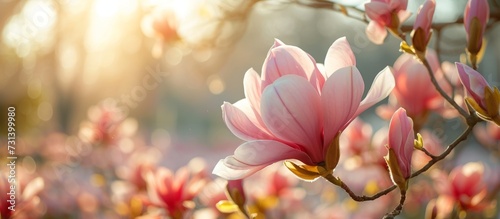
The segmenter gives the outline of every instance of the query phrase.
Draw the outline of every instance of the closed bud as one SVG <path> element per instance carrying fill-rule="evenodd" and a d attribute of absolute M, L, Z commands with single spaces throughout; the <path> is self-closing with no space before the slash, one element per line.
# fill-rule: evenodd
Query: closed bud
<path fill-rule="evenodd" d="M 417 15 L 413 28 L 413 30 L 411 34 L 412 38 L 413 47 L 416 53 L 421 59 L 425 57 L 425 51 L 428 44 L 430 40 L 431 34 L 431 27 L 434 13 L 436 4 L 435 0 L 427 0 L 424 4 L 420 6 Z"/>

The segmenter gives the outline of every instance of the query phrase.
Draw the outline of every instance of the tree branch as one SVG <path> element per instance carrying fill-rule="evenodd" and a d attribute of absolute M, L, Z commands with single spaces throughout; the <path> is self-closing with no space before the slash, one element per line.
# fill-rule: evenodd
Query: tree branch
<path fill-rule="evenodd" d="M 476 117 L 472 117 L 474 118 L 473 123 L 469 125 L 467 129 L 456 139 L 451 144 L 447 146 L 446 150 L 444 152 L 437 156 L 432 157 L 431 161 L 423 167 L 411 175 L 410 178 L 413 178 L 421 174 L 426 171 L 431 167 L 438 162 L 442 160 L 451 153 L 456 146 L 460 143 L 465 140 L 472 131 L 474 126 L 479 121 Z M 354 193 L 347 184 L 344 183 L 341 179 L 330 174 L 324 177 L 326 179 L 333 184 L 338 186 L 344 190 L 354 200 L 360 202 L 369 201 L 374 200 L 389 193 L 398 187 L 394 185 L 379 192 L 372 196 L 359 196 Z"/>
<path fill-rule="evenodd" d="M 433 71 L 432 70 L 432 69 L 426 58 L 422 60 L 420 60 L 424 65 L 426 67 L 432 83 L 436 89 L 445 100 L 449 103 L 465 118 L 469 118 L 469 114 L 455 102 L 455 100 L 450 97 L 441 87 L 437 81 Z"/>

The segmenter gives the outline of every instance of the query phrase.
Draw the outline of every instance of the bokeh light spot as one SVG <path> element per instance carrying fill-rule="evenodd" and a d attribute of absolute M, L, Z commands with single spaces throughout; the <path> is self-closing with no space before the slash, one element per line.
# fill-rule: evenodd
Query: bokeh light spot
<path fill-rule="evenodd" d="M 41 119 L 43 121 L 48 121 L 52 118 L 53 114 L 53 109 L 51 104 L 47 102 L 42 102 L 38 107 L 37 114 L 40 120 Z"/>

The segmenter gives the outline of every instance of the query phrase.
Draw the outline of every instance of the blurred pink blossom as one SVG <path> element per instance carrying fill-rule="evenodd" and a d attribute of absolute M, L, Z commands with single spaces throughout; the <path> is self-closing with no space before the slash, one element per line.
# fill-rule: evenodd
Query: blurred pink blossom
<path fill-rule="evenodd" d="M 412 14 L 406 10 L 408 4 L 407 0 L 373 0 L 370 2 L 365 4 L 365 8 L 366 14 L 371 20 L 368 25 L 366 29 L 366 33 L 368 37 L 373 43 L 378 44 L 382 44 L 387 35 L 386 27 L 391 31 L 398 35 L 400 25 Z"/>
<path fill-rule="evenodd" d="M 454 207 L 452 206 L 454 205 L 453 201 L 450 197 L 446 196 L 440 196 L 435 199 L 429 201 L 426 207 L 426 217 L 424 218 L 443 219 L 450 218 L 452 212 Z"/>
<path fill-rule="evenodd" d="M 0 203 L 0 218 L 4 219 L 15 218 L 23 218 L 38 217 L 37 213 L 40 213 L 36 209 L 40 207 L 39 205 L 41 201 L 37 194 L 44 189 L 44 180 L 40 177 L 35 178 L 28 181 L 22 182 L 18 181 L 20 180 L 18 176 L 10 177 L 12 175 L 5 175 L 10 172 L 5 171 L 4 173 L 0 174 L 0 196 L 2 201 Z M 9 200 L 13 200 L 12 204 Z"/>
<path fill-rule="evenodd" d="M 357 156 L 362 156 L 364 152 L 370 148 L 371 142 L 372 132 L 372 128 L 370 124 L 366 123 L 358 117 L 358 118 L 354 119 L 350 125 L 346 128 L 341 136 L 340 141 L 341 154 L 346 156 L 344 157 L 349 157 L 359 155 Z"/>
<path fill-rule="evenodd" d="M 188 211 L 194 207 L 193 199 L 201 190 L 206 184 L 208 180 L 204 169 L 193 169 L 189 167 L 182 167 L 174 173 L 170 170 L 160 166 L 156 171 L 148 173 L 146 178 L 147 180 L 148 188 L 147 188 L 150 201 L 152 206 L 159 207 L 166 210 L 168 215 L 173 218 L 182 218 Z"/>
<path fill-rule="evenodd" d="M 382 106 L 377 109 L 380 116 L 384 118 L 389 118 L 398 107 L 402 107 L 406 109 L 408 116 L 417 121 L 420 125 L 415 129 L 419 129 L 425 122 L 431 110 L 435 110 L 442 107 L 443 99 L 431 83 L 430 77 L 424 65 L 417 60 L 412 55 L 404 53 L 394 62 L 394 71 L 393 71 L 396 82 L 395 88 L 391 94 L 397 100 L 396 104 L 393 100 L 390 105 Z M 434 73 L 440 72 L 439 62 L 437 58 L 437 54 L 432 50 L 428 50 L 426 56 L 431 66 Z"/>
<path fill-rule="evenodd" d="M 488 201 L 486 200 L 488 189 L 487 191 L 487 186 L 484 182 L 484 176 L 485 170 L 483 164 L 474 162 L 470 162 L 462 166 L 455 167 L 451 172 L 449 176 L 442 172 L 436 172 L 432 174 L 435 181 L 437 189 L 440 195 L 451 198 L 454 202 L 460 206 L 460 209 L 467 211 L 480 211 L 488 206 Z"/>
<path fill-rule="evenodd" d="M 159 38 L 164 41 L 169 41 L 178 39 L 177 30 L 177 19 L 172 9 L 166 5 L 161 5 L 154 8 L 154 10 L 143 18 L 141 25 L 143 31 L 146 36 Z"/>
<path fill-rule="evenodd" d="M 485 146 L 489 148 L 500 150 L 500 127 L 493 123 L 485 123 L 487 124 L 482 124 L 476 125 L 474 129 L 474 133 L 478 141 Z"/>
<path fill-rule="evenodd" d="M 117 144 L 122 138 L 128 137 L 134 134 L 137 128 L 136 120 L 127 119 L 118 106 L 113 101 L 103 101 L 103 102 L 88 109 L 88 115 L 89 121 L 83 122 L 81 125 L 79 132 L 79 136 L 82 142 L 93 144 L 99 144 L 104 146 Z"/>
<path fill-rule="evenodd" d="M 340 38 L 333 43 L 329 50 L 325 60 L 325 73 L 319 70 L 314 59 L 298 47 L 286 45 L 279 41 L 275 43 L 269 52 L 263 67 L 262 79 L 253 69 L 248 70 L 244 78 L 245 98 L 234 104 L 226 103 L 222 106 L 224 119 L 229 129 L 237 136 L 247 142 L 239 146 L 233 155 L 221 160 L 216 166 L 213 173 L 227 179 L 238 179 L 246 177 L 268 165 L 281 160 L 296 159 L 308 165 L 317 165 L 325 160 L 325 155 L 330 144 L 351 122 L 355 118 L 369 107 L 387 96 L 394 86 L 394 82 L 390 68 L 386 68 L 378 74 L 365 99 L 361 100 L 364 88 L 364 83 L 360 73 L 355 66 L 355 58 L 349 45 L 345 38 Z"/>

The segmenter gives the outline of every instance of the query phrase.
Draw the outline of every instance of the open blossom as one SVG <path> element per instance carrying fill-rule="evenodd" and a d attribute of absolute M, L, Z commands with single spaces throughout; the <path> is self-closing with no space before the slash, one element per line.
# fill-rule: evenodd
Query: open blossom
<path fill-rule="evenodd" d="M 136 120 L 131 119 L 127 119 L 115 102 L 111 101 L 104 101 L 96 106 L 89 107 L 88 114 L 89 121 L 82 122 L 79 132 L 79 137 L 83 142 L 93 144 L 100 144 L 106 146 L 111 145 L 115 145 L 122 139 L 130 136 L 134 134 L 137 128 Z"/>
<path fill-rule="evenodd" d="M 146 36 L 158 38 L 165 42 L 176 40 L 178 39 L 177 29 L 178 24 L 177 19 L 172 8 L 167 5 L 160 5 L 155 8 L 152 13 L 145 16 L 142 21 L 141 26 L 143 31 Z"/>
<path fill-rule="evenodd" d="M 366 14 L 371 20 L 366 29 L 366 33 L 368 37 L 373 43 L 378 44 L 382 44 L 387 35 L 386 27 L 395 34 L 399 34 L 399 30 L 400 24 L 404 22 L 410 15 L 411 13 L 406 10 L 408 4 L 407 0 L 373 0 L 370 2 L 365 4 L 365 8 Z"/>
<path fill-rule="evenodd" d="M 388 142 L 388 154 L 385 158 L 390 170 L 391 179 L 401 190 L 405 191 L 407 188 L 407 181 L 411 175 L 411 163 L 415 137 L 414 139 L 413 120 L 406 115 L 406 111 L 402 108 L 401 108 L 395 112 L 390 122 Z"/>
<path fill-rule="evenodd" d="M 483 164 L 474 162 L 470 162 L 462 166 L 459 166 L 453 169 L 448 177 L 443 173 L 436 172 L 432 175 L 436 183 L 436 187 L 441 196 L 450 198 L 464 210 L 479 211 L 488 206 L 486 198 L 487 194 L 487 186 L 484 182 L 484 172 L 485 170 Z"/>
<path fill-rule="evenodd" d="M 325 73 L 318 70 L 317 64 L 313 58 L 298 47 L 286 45 L 279 41 L 275 43 L 269 52 L 264 64 L 261 77 L 252 69 L 248 70 L 244 78 L 245 98 L 233 104 L 224 103 L 222 107 L 224 120 L 229 129 L 238 137 L 246 141 L 235 150 L 234 155 L 227 157 L 219 162 L 214 169 L 213 173 L 229 180 L 243 178 L 277 161 L 292 159 L 298 160 L 308 166 L 318 166 L 324 164 L 327 171 L 332 171 L 337 164 L 339 157 L 339 148 L 338 143 L 339 133 L 343 131 L 352 120 L 369 107 L 387 96 L 394 86 L 394 79 L 389 68 L 385 69 L 378 74 L 365 99 L 361 100 L 364 88 L 364 83 L 360 73 L 355 66 L 355 58 L 349 45 L 345 38 L 340 38 L 333 43 L 329 50 L 325 60 Z M 308 179 L 314 179 L 320 175 L 311 174 Z M 299 167 L 292 163 L 289 169 Z"/>
<path fill-rule="evenodd" d="M 424 65 L 417 60 L 411 54 L 404 53 L 394 62 L 394 74 L 396 85 L 390 96 L 397 101 L 390 101 L 390 105 L 381 107 L 377 109 L 381 117 L 388 119 L 398 107 L 402 107 L 406 109 L 408 116 L 415 120 L 418 129 L 425 123 L 430 111 L 432 111 L 442 107 L 442 98 L 431 82 L 430 77 Z M 433 72 L 439 72 L 439 64 L 436 53 L 432 50 L 430 50 L 426 53 L 426 57 L 430 64 Z"/>
<path fill-rule="evenodd" d="M 487 0 L 469 0 L 465 8 L 464 13 L 464 24 L 467 35 L 467 40 L 468 44 L 467 48 L 470 53 L 477 54 L 480 50 L 482 46 L 483 37 L 489 17 L 489 5 Z"/>
<path fill-rule="evenodd" d="M 413 47 L 417 53 L 425 53 L 426 48 L 430 40 L 431 34 L 431 27 L 436 4 L 435 0 L 428 0 L 422 5 L 421 5 L 418 11 L 416 19 L 414 23 L 413 30 L 411 34 L 412 38 Z"/>
<path fill-rule="evenodd" d="M 160 167 L 155 172 L 151 172 L 148 174 L 146 179 L 148 184 L 148 194 L 152 205 L 158 207 L 165 209 L 171 218 L 182 218 L 190 208 L 194 207 L 193 199 L 203 187 L 206 183 L 207 179 L 203 171 L 196 171 L 192 170 L 187 167 L 183 167 L 176 171 L 174 175 L 168 168 Z"/>
<path fill-rule="evenodd" d="M 466 102 L 475 110 L 477 115 L 483 120 L 492 121 L 500 126 L 500 90 L 496 87 L 491 87 L 482 75 L 473 69 L 466 65 L 461 63 L 456 63 L 456 65 L 460 79 L 465 88 L 467 92 Z"/>

